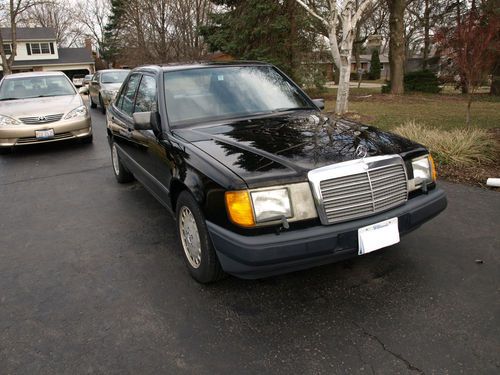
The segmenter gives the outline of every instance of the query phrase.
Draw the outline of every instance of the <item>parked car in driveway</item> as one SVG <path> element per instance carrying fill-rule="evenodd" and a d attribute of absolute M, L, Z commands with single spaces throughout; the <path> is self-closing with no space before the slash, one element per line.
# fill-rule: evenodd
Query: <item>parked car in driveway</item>
<path fill-rule="evenodd" d="M 90 104 L 92 108 L 96 108 L 99 105 L 103 114 L 108 106 L 115 97 L 123 82 L 131 70 L 117 69 L 108 69 L 96 72 L 92 78 L 89 88 Z"/>
<path fill-rule="evenodd" d="M 81 74 L 77 74 L 72 77 L 72 82 L 75 86 L 76 87 L 82 87 L 85 75 Z"/>
<path fill-rule="evenodd" d="M 415 229 L 446 208 L 445 193 L 437 187 L 434 164 L 428 150 L 423 146 L 401 137 L 375 128 L 321 113 L 322 101 L 310 99 L 295 83 L 274 66 L 261 63 L 231 63 L 144 67 L 133 70 L 124 83 L 116 99 L 107 110 L 107 126 L 113 170 L 118 182 L 125 183 L 136 178 L 173 214 L 186 265 L 193 278 L 200 282 L 213 282 L 226 272 L 244 278 L 256 278 L 302 269 L 368 253 L 399 242 L 400 236 Z"/>
<path fill-rule="evenodd" d="M 18 146 L 37 143 L 53 142 L 61 140 L 76 139 L 87 142 L 92 142 L 92 130 L 90 114 L 81 97 L 67 76 L 60 72 L 35 72 L 31 73 L 21 73 L 5 76 L 0 82 L 0 150 L 6 151 Z"/>

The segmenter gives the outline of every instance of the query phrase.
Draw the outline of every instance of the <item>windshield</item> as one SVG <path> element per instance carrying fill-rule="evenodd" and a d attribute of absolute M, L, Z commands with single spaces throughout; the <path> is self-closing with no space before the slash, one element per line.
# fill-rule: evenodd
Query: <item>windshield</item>
<path fill-rule="evenodd" d="M 114 71 L 112 72 L 108 72 L 102 73 L 101 77 L 101 83 L 122 83 L 128 75 L 129 71 Z"/>
<path fill-rule="evenodd" d="M 5 79 L 0 87 L 0 100 L 7 100 L 24 99 L 38 97 L 45 97 L 71 95 L 75 95 L 76 93 L 72 85 L 65 76 L 37 76 L 33 77 L 13 78 Z"/>
<path fill-rule="evenodd" d="M 169 122 L 172 126 L 209 121 L 271 113 L 295 109 L 311 109 L 311 104 L 295 85 L 288 82 L 277 70 L 270 66 L 246 66 L 240 67 L 231 66 L 227 67 L 202 68 L 168 72 L 164 73 L 165 93 Z"/>

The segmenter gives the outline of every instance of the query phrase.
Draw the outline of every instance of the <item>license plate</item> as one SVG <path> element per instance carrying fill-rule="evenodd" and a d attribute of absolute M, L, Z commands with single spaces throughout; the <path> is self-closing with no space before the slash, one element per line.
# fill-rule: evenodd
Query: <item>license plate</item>
<path fill-rule="evenodd" d="M 39 130 L 35 131 L 36 140 L 37 139 L 48 139 L 54 137 L 54 130 L 52 129 L 48 129 L 46 130 Z"/>
<path fill-rule="evenodd" d="M 359 245 L 358 254 L 361 255 L 366 254 L 371 252 L 400 242 L 400 238 L 398 226 L 398 217 L 374 224 L 358 229 L 358 239 Z"/>

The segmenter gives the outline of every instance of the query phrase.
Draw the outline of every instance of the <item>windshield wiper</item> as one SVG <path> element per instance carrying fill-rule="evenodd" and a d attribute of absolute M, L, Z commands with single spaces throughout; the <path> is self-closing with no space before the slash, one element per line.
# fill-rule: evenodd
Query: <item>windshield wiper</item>
<path fill-rule="evenodd" d="M 315 108 L 309 107 L 282 107 L 284 108 L 279 108 L 272 110 L 273 113 L 284 112 L 296 110 L 311 110 Z"/>
<path fill-rule="evenodd" d="M 0 99 L 0 101 L 4 101 L 15 100 L 21 99 L 22 98 L 7 97 L 9 98 L 4 98 Z"/>

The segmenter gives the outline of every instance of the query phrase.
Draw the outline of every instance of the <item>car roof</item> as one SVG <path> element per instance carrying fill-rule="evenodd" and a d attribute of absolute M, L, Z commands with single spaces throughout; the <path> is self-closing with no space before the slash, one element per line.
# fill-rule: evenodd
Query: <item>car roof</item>
<path fill-rule="evenodd" d="M 205 62 L 183 63 L 174 63 L 158 65 L 147 65 L 138 67 L 133 70 L 136 71 L 154 71 L 158 72 L 163 71 L 173 71 L 195 69 L 201 68 L 216 67 L 246 66 L 270 66 L 271 64 L 264 62 L 257 61 L 253 61 L 235 60 L 236 61 L 220 62 Z"/>
<path fill-rule="evenodd" d="M 58 71 L 54 72 L 34 72 L 16 73 L 5 76 L 4 75 L 4 79 L 9 80 L 7 79 L 24 78 L 34 77 L 55 76 L 66 76 L 63 72 L 59 72 Z"/>
<path fill-rule="evenodd" d="M 129 69 L 102 69 L 104 70 L 99 70 L 96 72 L 101 73 L 110 72 L 123 71 L 127 72 L 131 70 Z"/>

